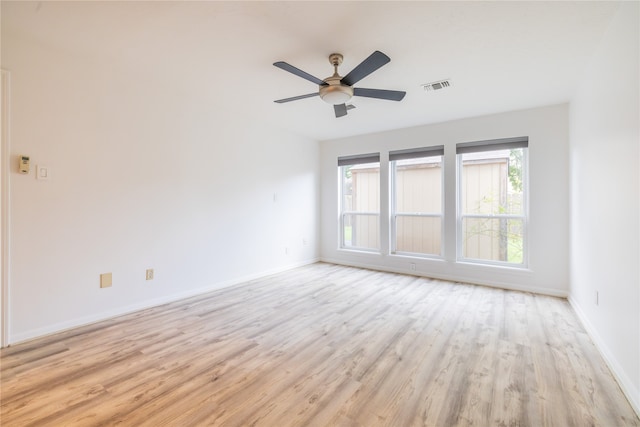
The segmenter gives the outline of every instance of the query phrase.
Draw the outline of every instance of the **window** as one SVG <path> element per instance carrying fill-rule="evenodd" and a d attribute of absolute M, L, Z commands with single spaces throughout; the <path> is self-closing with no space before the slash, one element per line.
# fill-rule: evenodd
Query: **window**
<path fill-rule="evenodd" d="M 340 205 L 340 246 L 343 248 L 365 250 L 377 250 L 380 246 L 380 159 L 379 153 L 338 158 L 338 167 L 340 175 L 341 200 Z"/>
<path fill-rule="evenodd" d="M 443 200 L 442 157 L 444 153 L 444 146 L 394 151 L 389 152 L 391 189 L 391 223 L 390 227 L 391 235 L 391 252 L 398 254 L 412 254 L 441 256 L 442 250 L 442 227 L 443 223 L 442 212 Z"/>
<path fill-rule="evenodd" d="M 479 260 L 486 263 L 517 265 L 522 266 L 526 265 L 527 189 L 527 163 L 528 137 L 457 144 L 456 149 L 458 160 L 458 258 L 466 260 Z"/>

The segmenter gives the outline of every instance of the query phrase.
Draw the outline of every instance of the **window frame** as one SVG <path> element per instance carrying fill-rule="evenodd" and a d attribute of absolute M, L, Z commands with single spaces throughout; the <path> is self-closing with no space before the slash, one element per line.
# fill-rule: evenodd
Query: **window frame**
<path fill-rule="evenodd" d="M 389 249 L 390 255 L 440 259 L 444 259 L 444 244 L 445 240 L 444 232 L 445 210 L 445 176 L 444 145 L 435 146 L 413 149 L 389 151 L 389 236 L 390 234 Z M 426 158 L 428 157 L 440 157 L 440 184 L 441 188 L 440 195 L 441 199 L 440 204 L 440 213 L 426 212 L 397 212 L 397 162 L 401 160 L 417 158 Z M 397 221 L 398 217 L 407 217 L 440 218 L 440 245 L 438 254 L 431 254 L 419 252 L 401 251 L 397 251 Z"/>
<path fill-rule="evenodd" d="M 456 148 L 456 248 L 456 262 L 470 263 L 484 265 L 488 265 L 520 269 L 529 269 L 529 158 L 528 137 L 518 137 L 458 144 Z M 462 211 L 463 155 L 469 153 L 504 150 L 518 148 L 523 148 L 522 165 L 522 214 L 466 214 Z M 463 222 L 465 218 L 492 219 L 516 219 L 522 221 L 522 263 L 465 257 L 463 249 Z"/>
<path fill-rule="evenodd" d="M 342 250 L 360 252 L 377 253 L 381 253 L 380 229 L 381 203 L 378 204 L 378 211 L 363 211 L 345 210 L 344 177 L 343 167 L 350 166 L 378 163 L 379 175 L 381 174 L 381 170 L 382 164 L 380 160 L 380 153 L 364 154 L 338 157 L 338 187 L 339 191 L 338 222 L 339 226 L 338 233 L 338 248 Z M 373 216 L 377 217 L 378 231 L 378 245 L 376 248 L 356 246 L 347 246 L 345 243 L 345 217 L 349 215 Z M 378 195 L 381 191 L 380 179 L 378 179 Z"/>

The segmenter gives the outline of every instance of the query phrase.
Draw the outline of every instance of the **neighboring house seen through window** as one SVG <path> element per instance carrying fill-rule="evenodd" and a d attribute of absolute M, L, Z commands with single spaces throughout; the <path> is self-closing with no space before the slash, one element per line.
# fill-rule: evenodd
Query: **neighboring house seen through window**
<path fill-rule="evenodd" d="M 444 153 L 444 146 L 394 151 L 389 152 L 391 188 L 391 252 L 398 254 L 411 254 L 440 256 L 442 252 L 443 201 L 442 157 Z"/>

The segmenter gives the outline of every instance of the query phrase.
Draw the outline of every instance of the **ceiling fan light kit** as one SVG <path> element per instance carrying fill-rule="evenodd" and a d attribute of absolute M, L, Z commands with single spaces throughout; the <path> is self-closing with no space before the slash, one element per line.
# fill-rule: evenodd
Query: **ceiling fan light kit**
<path fill-rule="evenodd" d="M 353 85 L 389 62 L 390 58 L 381 52 L 376 51 L 344 77 L 338 75 L 338 66 L 343 62 L 343 56 L 338 53 L 334 53 L 329 56 L 329 61 L 334 67 L 334 75 L 321 80 L 283 61 L 276 62 L 273 65 L 318 85 L 318 92 L 277 100 L 273 102 L 282 103 L 318 96 L 327 103 L 334 105 L 335 117 L 341 117 L 347 115 L 347 110 L 355 107 L 344 104 L 354 96 L 358 96 L 388 100 L 401 101 L 407 92 L 389 90 L 354 88 Z"/>
<path fill-rule="evenodd" d="M 332 105 L 343 104 L 349 101 L 353 96 L 353 88 L 348 86 L 338 84 L 334 85 L 320 86 L 319 90 L 319 94 L 322 100 Z"/>

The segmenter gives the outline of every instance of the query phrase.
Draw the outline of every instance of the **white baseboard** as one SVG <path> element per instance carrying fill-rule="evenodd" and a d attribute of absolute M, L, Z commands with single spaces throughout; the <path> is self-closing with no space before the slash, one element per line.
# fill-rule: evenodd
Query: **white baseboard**
<path fill-rule="evenodd" d="M 620 387 L 638 416 L 640 417 L 640 390 L 636 388 L 631 380 L 620 365 L 615 357 L 611 352 L 595 328 L 591 323 L 585 313 L 575 299 L 569 296 L 568 301 L 576 313 L 583 326 L 589 335 L 602 356 Z"/>
<path fill-rule="evenodd" d="M 122 307 L 79 318 L 72 319 L 43 327 L 34 329 L 11 335 L 9 338 L 9 345 L 12 345 L 79 327 L 106 320 L 119 316 L 154 307 L 164 304 L 207 293 L 216 290 L 240 284 L 253 280 L 284 272 L 296 268 L 318 262 L 318 257 L 281 267 L 233 279 L 215 283 L 207 286 L 148 300 Z"/>

